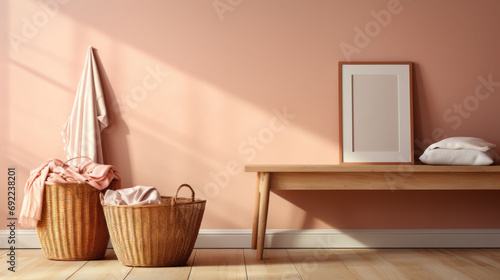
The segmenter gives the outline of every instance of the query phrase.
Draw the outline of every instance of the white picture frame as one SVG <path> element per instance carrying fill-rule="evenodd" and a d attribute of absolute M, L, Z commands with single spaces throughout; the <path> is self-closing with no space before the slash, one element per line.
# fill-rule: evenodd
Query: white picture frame
<path fill-rule="evenodd" d="M 339 62 L 339 96 L 340 118 L 340 164 L 414 164 L 413 118 L 412 97 L 412 62 Z"/>

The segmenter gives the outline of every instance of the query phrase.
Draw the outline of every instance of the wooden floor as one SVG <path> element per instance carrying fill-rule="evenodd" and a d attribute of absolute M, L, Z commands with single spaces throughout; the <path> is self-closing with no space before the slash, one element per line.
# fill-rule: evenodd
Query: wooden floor
<path fill-rule="evenodd" d="M 197 249 L 193 251 L 187 266 L 183 267 L 141 268 L 134 268 L 121 265 L 113 251 L 109 250 L 103 260 L 93 261 L 51 261 L 46 259 L 40 250 L 18 249 L 16 253 L 16 272 L 7 271 L 7 250 L 0 250 L 0 279 L 144 279 L 204 279 L 312 279 L 316 280 L 331 279 L 380 279 L 387 280 L 392 279 L 401 280 L 406 279 L 429 280 L 435 279 L 448 280 L 477 279 L 484 280 L 491 279 L 500 280 L 500 249 L 265 249 L 263 261 L 256 261 L 255 250 L 245 249 Z"/>

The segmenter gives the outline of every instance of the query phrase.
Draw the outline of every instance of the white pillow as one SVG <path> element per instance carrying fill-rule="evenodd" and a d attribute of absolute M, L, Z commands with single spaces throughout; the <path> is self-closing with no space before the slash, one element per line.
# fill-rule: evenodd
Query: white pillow
<path fill-rule="evenodd" d="M 446 149 L 467 149 L 480 151 L 485 152 L 492 148 L 496 148 L 496 145 L 488 142 L 480 138 L 472 137 L 451 137 L 442 140 L 429 146 L 425 151 L 439 148 Z"/>
<path fill-rule="evenodd" d="M 459 149 L 455 150 L 449 149 L 434 149 L 430 150 L 426 150 L 420 158 L 421 161 L 426 164 L 441 165 L 490 165 L 499 161 L 499 156 L 494 150 L 490 150 L 486 152 L 478 151 L 480 150 L 464 149 Z"/>

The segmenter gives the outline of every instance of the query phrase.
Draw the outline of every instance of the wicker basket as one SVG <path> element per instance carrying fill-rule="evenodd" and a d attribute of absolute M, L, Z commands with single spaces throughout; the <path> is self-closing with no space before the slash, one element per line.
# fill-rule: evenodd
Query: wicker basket
<path fill-rule="evenodd" d="M 109 240 L 109 235 L 100 201 L 100 191 L 90 185 L 83 183 L 59 183 L 55 184 L 45 184 L 42 213 L 42 218 L 37 227 L 37 233 L 44 254 L 48 259 L 55 260 L 86 260 L 99 259 L 104 256 Z"/>
<path fill-rule="evenodd" d="M 162 204 L 150 205 L 103 205 L 105 216 L 114 250 L 121 263 L 126 266 L 180 266 L 185 265 L 191 254 L 197 238 L 205 207 L 206 200 L 195 199 L 195 193 L 189 185 L 183 184 L 178 188 L 174 197 L 161 197 Z M 191 198 L 178 198 L 179 190 L 183 187 L 188 187 L 192 193 Z"/>

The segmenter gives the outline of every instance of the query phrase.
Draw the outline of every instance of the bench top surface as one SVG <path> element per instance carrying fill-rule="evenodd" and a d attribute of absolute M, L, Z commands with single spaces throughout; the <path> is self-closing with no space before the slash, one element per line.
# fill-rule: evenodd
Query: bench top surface
<path fill-rule="evenodd" d="M 484 166 L 448 166 L 426 165 L 333 165 L 297 164 L 249 164 L 245 166 L 245 172 L 398 172 L 402 173 L 423 172 L 434 172 L 467 173 L 471 172 L 475 173 L 480 172 L 500 172 L 500 165 Z"/>

